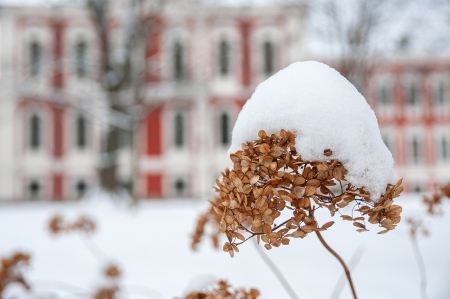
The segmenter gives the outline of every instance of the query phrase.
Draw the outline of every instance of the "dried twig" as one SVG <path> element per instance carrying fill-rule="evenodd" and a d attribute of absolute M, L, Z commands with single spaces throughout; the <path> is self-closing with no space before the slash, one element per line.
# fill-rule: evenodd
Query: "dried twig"
<path fill-rule="evenodd" d="M 339 255 L 326 243 L 319 231 L 316 231 L 316 235 L 317 235 L 320 241 L 324 246 L 332 255 L 336 257 L 343 267 L 353 295 L 354 299 L 357 299 L 356 291 L 355 291 L 352 280 L 350 272 L 345 263 Z"/>

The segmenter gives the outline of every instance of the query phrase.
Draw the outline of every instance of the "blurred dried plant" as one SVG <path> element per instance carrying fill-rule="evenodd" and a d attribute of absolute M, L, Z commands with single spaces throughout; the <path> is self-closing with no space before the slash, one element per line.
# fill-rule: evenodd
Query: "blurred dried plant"
<path fill-rule="evenodd" d="M 198 292 L 194 291 L 182 299 L 254 299 L 258 298 L 260 294 L 257 289 L 252 288 L 247 292 L 244 288 L 240 289 L 230 290 L 231 286 L 225 280 L 219 280 L 216 284 L 211 290 L 209 290 Z"/>
<path fill-rule="evenodd" d="M 65 220 L 64 216 L 60 215 L 54 215 L 50 220 L 48 224 L 48 229 L 52 235 L 58 235 L 62 233 L 76 232 L 74 231 L 81 232 L 86 234 L 90 234 L 95 233 L 96 225 L 92 218 L 86 215 L 81 215 L 72 223 Z"/>
<path fill-rule="evenodd" d="M 443 199 L 450 199 L 450 183 L 446 184 L 448 185 L 439 186 L 438 190 L 432 194 L 427 196 L 426 194 L 423 198 L 423 202 L 427 207 L 427 213 L 434 216 L 435 215 L 442 215 L 443 211 L 442 210 Z"/>
<path fill-rule="evenodd" d="M 0 299 L 3 299 L 4 294 L 3 293 L 6 287 L 11 284 L 16 283 L 22 285 L 25 289 L 29 290 L 30 286 L 25 279 L 23 274 L 23 270 L 28 266 L 31 258 L 28 254 L 18 252 L 13 254 L 8 258 L 1 258 L 0 279 Z"/>
<path fill-rule="evenodd" d="M 93 299 L 116 299 L 120 297 L 119 292 L 120 294 L 120 287 L 119 287 L 121 275 L 122 274 L 117 265 L 112 264 L 105 268 L 103 275 L 108 279 L 108 285 L 100 287 L 94 294 Z"/>
<path fill-rule="evenodd" d="M 210 236 L 212 243 L 215 248 L 219 248 L 219 243 L 218 239 L 221 232 L 219 226 L 222 216 L 224 208 L 220 208 L 220 198 L 215 198 L 212 203 L 212 206 L 205 212 L 201 214 L 198 218 L 197 223 L 194 234 L 192 236 L 192 241 L 191 246 L 194 251 L 197 250 L 197 245 L 200 243 L 202 238 L 205 233 L 205 228 L 208 223 L 210 223 L 210 226 L 213 231 Z M 214 207 L 222 211 L 221 213 L 216 213 Z"/>

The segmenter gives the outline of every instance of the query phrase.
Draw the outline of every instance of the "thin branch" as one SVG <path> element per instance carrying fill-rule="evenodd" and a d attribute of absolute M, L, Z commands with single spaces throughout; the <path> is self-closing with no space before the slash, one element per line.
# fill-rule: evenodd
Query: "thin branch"
<path fill-rule="evenodd" d="M 101 263 L 102 263 L 109 259 L 108 255 L 104 252 L 98 244 L 89 236 L 80 236 L 83 244 L 88 251 Z"/>
<path fill-rule="evenodd" d="M 252 243 L 255 245 L 256 250 L 260 256 L 261 258 L 271 270 L 280 282 L 286 291 L 292 299 L 299 299 L 299 298 L 294 291 L 285 278 L 282 273 L 271 260 L 264 251 L 257 243 L 256 241 Z"/>
<path fill-rule="evenodd" d="M 421 297 L 422 299 L 426 299 L 427 298 L 427 294 L 426 289 L 427 285 L 426 270 L 424 261 L 416 238 L 415 237 L 411 237 L 411 242 L 413 249 L 414 255 L 419 269 L 420 277 L 420 283 Z"/>
<path fill-rule="evenodd" d="M 350 261 L 348 266 L 350 271 L 353 271 L 356 267 L 360 260 L 364 252 L 364 248 L 361 244 L 355 251 Z M 332 293 L 331 298 L 332 299 L 338 299 L 342 291 L 343 287 L 345 283 L 345 273 L 343 273 L 340 277 Z"/>
<path fill-rule="evenodd" d="M 315 231 L 320 241 L 329 252 L 336 257 L 343 267 L 349 283 L 354 299 L 357 299 L 356 292 L 354 288 L 350 272 L 346 265 L 340 256 L 326 243 L 319 231 Z"/>

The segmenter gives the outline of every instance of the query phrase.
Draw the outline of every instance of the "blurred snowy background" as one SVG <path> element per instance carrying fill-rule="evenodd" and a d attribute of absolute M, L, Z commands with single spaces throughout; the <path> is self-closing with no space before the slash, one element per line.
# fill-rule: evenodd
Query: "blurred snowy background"
<path fill-rule="evenodd" d="M 259 83 L 294 61 L 317 60 L 333 66 L 359 89 L 377 115 L 382 137 L 395 159 L 395 181 L 403 177 L 406 194 L 399 198 L 405 214 L 423 217 L 431 235 L 419 241 L 426 266 L 429 298 L 448 298 L 450 272 L 448 205 L 442 217 L 426 218 L 420 197 L 450 181 L 450 2 L 442 0 L 319 0 L 254 1 L 222 0 L 81 0 L 77 1 L 9 0 L 0 2 L 0 255 L 6 257 L 19 250 L 32 254 L 31 268 L 25 273 L 34 291 L 28 293 L 20 286 L 7 287 L 5 298 L 38 298 L 56 295 L 60 298 L 92 297 L 92 293 L 102 282 L 102 270 L 111 262 L 116 262 L 123 271 L 126 298 L 172 298 L 216 278 L 227 278 L 234 286 L 257 287 L 265 298 L 289 298 L 250 244 L 232 259 L 225 253 L 213 250 L 208 239 L 195 254 L 190 249 L 190 236 L 193 232 L 197 215 L 208 207 L 214 181 L 229 164 L 227 152 L 231 142 L 231 131 L 241 108 Z M 337 222 L 324 236 L 338 253 L 348 262 L 357 251 L 360 256 L 353 275 L 360 298 L 420 298 L 420 275 L 404 221 L 394 232 L 380 236 L 372 232 L 357 234 L 350 223 Z M 342 272 L 338 263 L 319 244 L 314 235 L 268 253 L 301 298 L 329 298 Z M 46 224 L 57 211 L 72 218 L 84 213 L 92 216 L 100 227 L 90 239 L 74 234 L 51 237 Z M 345 285 L 341 298 L 350 297 L 349 289 Z"/>

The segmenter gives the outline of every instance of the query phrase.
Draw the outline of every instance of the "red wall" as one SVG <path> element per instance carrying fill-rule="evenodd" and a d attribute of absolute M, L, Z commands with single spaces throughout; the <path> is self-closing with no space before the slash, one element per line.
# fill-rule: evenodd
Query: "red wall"
<path fill-rule="evenodd" d="M 147 187 L 146 194 L 147 192 L 147 197 L 162 197 L 162 175 L 158 174 L 148 174 L 146 178 Z"/>
<path fill-rule="evenodd" d="M 147 155 L 159 155 L 162 153 L 161 138 L 161 114 L 162 108 L 157 108 L 150 113 L 147 119 L 146 132 L 147 130 Z"/>

